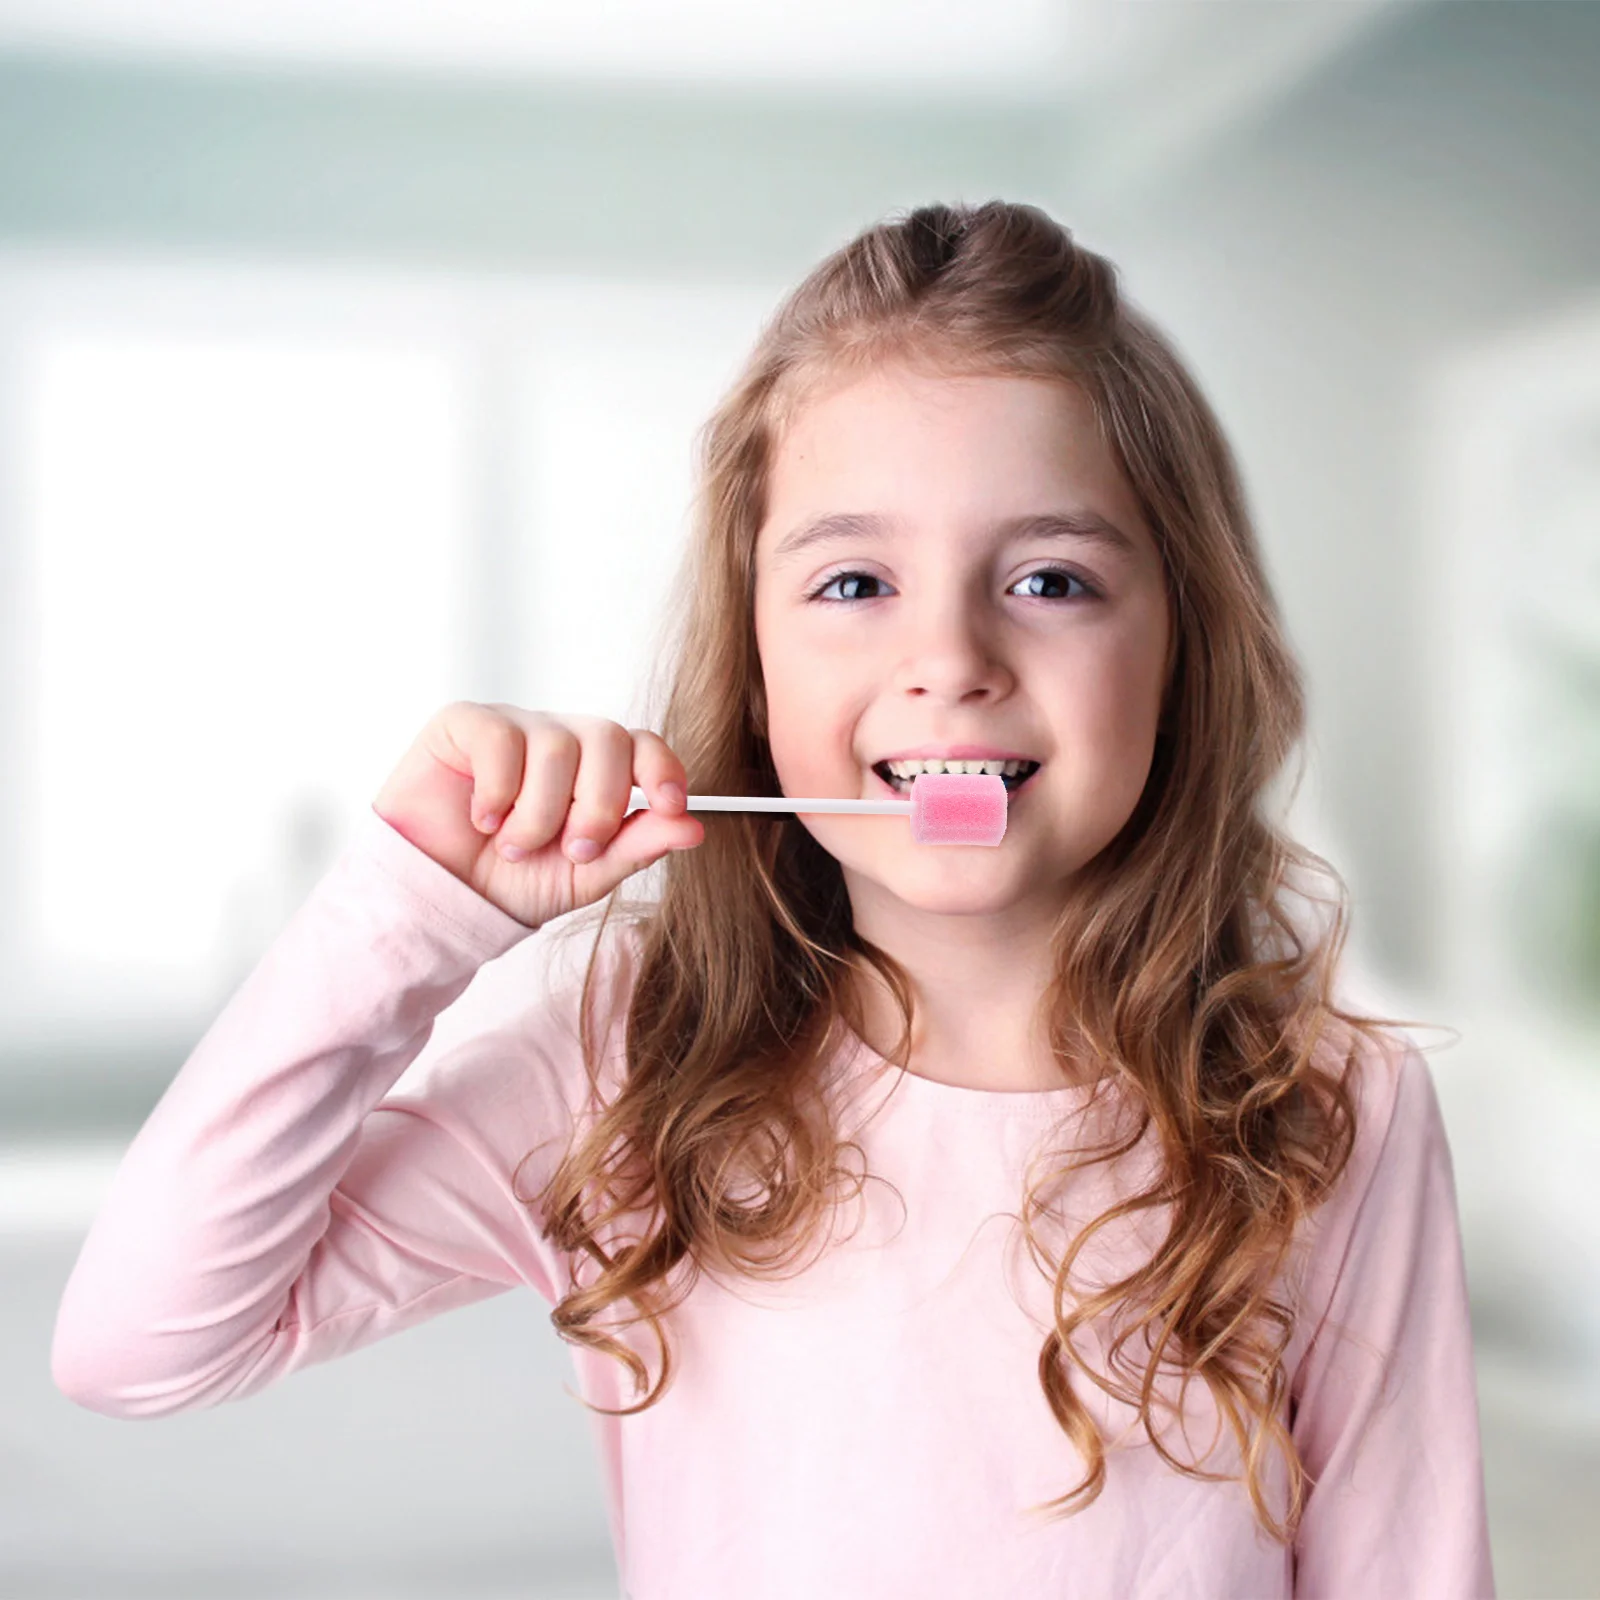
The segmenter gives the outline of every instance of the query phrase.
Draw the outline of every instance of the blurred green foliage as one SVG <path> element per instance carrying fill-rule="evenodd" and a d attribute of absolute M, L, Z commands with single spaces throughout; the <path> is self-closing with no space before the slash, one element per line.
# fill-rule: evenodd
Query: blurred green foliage
<path fill-rule="evenodd" d="M 1517 630 L 1533 650 L 1540 688 L 1548 691 L 1561 746 L 1561 764 L 1542 778 L 1547 787 L 1506 880 L 1508 925 L 1515 934 L 1510 942 L 1517 975 L 1529 990 L 1576 1020 L 1600 1022 L 1600 646 L 1575 641 L 1552 630 Z"/>

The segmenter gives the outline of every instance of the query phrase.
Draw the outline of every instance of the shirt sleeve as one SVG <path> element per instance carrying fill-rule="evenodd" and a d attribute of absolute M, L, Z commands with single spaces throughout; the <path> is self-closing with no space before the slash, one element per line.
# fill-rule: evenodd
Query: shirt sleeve
<path fill-rule="evenodd" d="M 1494 1596 L 1469 1305 L 1452 1162 L 1436 1090 L 1426 1061 L 1413 1044 L 1370 1063 L 1358 1099 L 1367 1121 L 1345 1177 L 1323 1209 L 1308 1276 L 1308 1305 L 1325 1308 L 1291 1383 L 1291 1431 L 1308 1475 L 1306 1507 L 1295 1545 L 1294 1595 L 1339 1600 L 1358 1595 L 1428 1600 L 1478 1600 Z"/>
<path fill-rule="evenodd" d="M 560 1140 L 567 1130 L 565 1096 L 578 1046 L 548 997 L 535 996 L 520 1017 L 487 1030 L 461 1030 L 422 1088 L 379 1103 L 428 1043 L 436 1016 L 463 994 L 479 969 L 534 933 L 451 874 L 372 812 L 362 816 L 355 839 L 287 924 L 192 1052 L 125 1153 L 65 1287 L 53 1336 L 52 1378 L 69 1399 L 105 1415 L 135 1420 L 203 1408 L 252 1394 L 289 1373 L 366 1345 L 440 1313 L 527 1284 L 552 1299 L 564 1267 L 512 1190 L 512 1169 L 533 1144 Z M 525 1166 L 518 1193 L 538 1188 Z"/>

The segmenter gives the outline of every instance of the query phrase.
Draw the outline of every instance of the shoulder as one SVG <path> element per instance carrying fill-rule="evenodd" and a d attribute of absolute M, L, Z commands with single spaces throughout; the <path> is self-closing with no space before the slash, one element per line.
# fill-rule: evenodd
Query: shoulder
<path fill-rule="evenodd" d="M 1356 1130 L 1349 1161 L 1323 1207 L 1316 1214 L 1324 1230 L 1339 1219 L 1350 1220 L 1379 1176 L 1399 1162 L 1412 1161 L 1444 1141 L 1444 1126 L 1431 1068 L 1420 1047 L 1405 1030 L 1387 1026 L 1372 1036 L 1341 1023 L 1336 1033 L 1331 1030 L 1322 1064 L 1350 1089 L 1355 1109 Z"/>
<path fill-rule="evenodd" d="M 1347 1088 L 1354 1114 L 1354 1131 L 1348 1161 L 1321 1204 L 1307 1218 L 1309 1232 L 1320 1237 L 1324 1249 L 1330 1237 L 1349 1231 L 1376 1182 L 1398 1164 L 1414 1164 L 1444 1142 L 1444 1126 L 1430 1066 L 1418 1043 L 1404 1030 L 1390 1025 L 1368 1034 L 1336 1019 L 1328 1027 L 1313 1056 L 1317 1065 Z"/>
<path fill-rule="evenodd" d="M 1300 1245 L 1301 1306 L 1321 1312 L 1363 1278 L 1408 1259 L 1417 1240 L 1440 1219 L 1453 1220 L 1455 1199 L 1447 1136 L 1431 1068 L 1419 1045 L 1404 1031 L 1388 1027 L 1374 1039 L 1342 1024 L 1319 1053 L 1324 1066 L 1347 1085 L 1355 1108 L 1355 1130 L 1348 1161 L 1321 1204 L 1303 1221 Z M 1295 1337 L 1302 1348 L 1311 1330 L 1303 1328 Z"/>

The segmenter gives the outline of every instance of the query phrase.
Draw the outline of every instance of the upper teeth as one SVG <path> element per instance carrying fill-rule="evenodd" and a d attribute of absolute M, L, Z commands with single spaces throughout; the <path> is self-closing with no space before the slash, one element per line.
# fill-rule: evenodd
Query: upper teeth
<path fill-rule="evenodd" d="M 1038 763 L 1025 760 L 956 760 L 925 759 L 889 761 L 883 764 L 897 777 L 913 777 L 921 773 L 983 773 L 1008 776 L 1035 767 Z"/>

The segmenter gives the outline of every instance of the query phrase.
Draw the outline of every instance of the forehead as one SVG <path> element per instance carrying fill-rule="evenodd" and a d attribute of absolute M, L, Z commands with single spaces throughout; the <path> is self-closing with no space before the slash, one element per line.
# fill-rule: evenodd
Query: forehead
<path fill-rule="evenodd" d="M 1022 428 L 1052 440 L 1061 433 L 1099 440 L 1090 399 L 1079 385 L 1045 376 L 941 372 L 905 361 L 894 361 L 857 373 L 819 374 L 781 403 L 782 429 L 775 454 L 792 460 L 818 447 L 912 433 L 978 433 Z"/>
<path fill-rule="evenodd" d="M 947 375 L 895 364 L 862 375 L 817 383 L 793 404 L 769 465 L 766 516 L 758 537 L 758 550 L 766 560 L 803 525 L 832 516 L 875 518 L 913 530 L 1012 523 L 1044 513 L 1097 513 L 1153 557 L 1156 548 L 1139 512 L 1138 501 L 1105 441 L 1088 396 L 1078 385 L 1040 377 Z"/>

